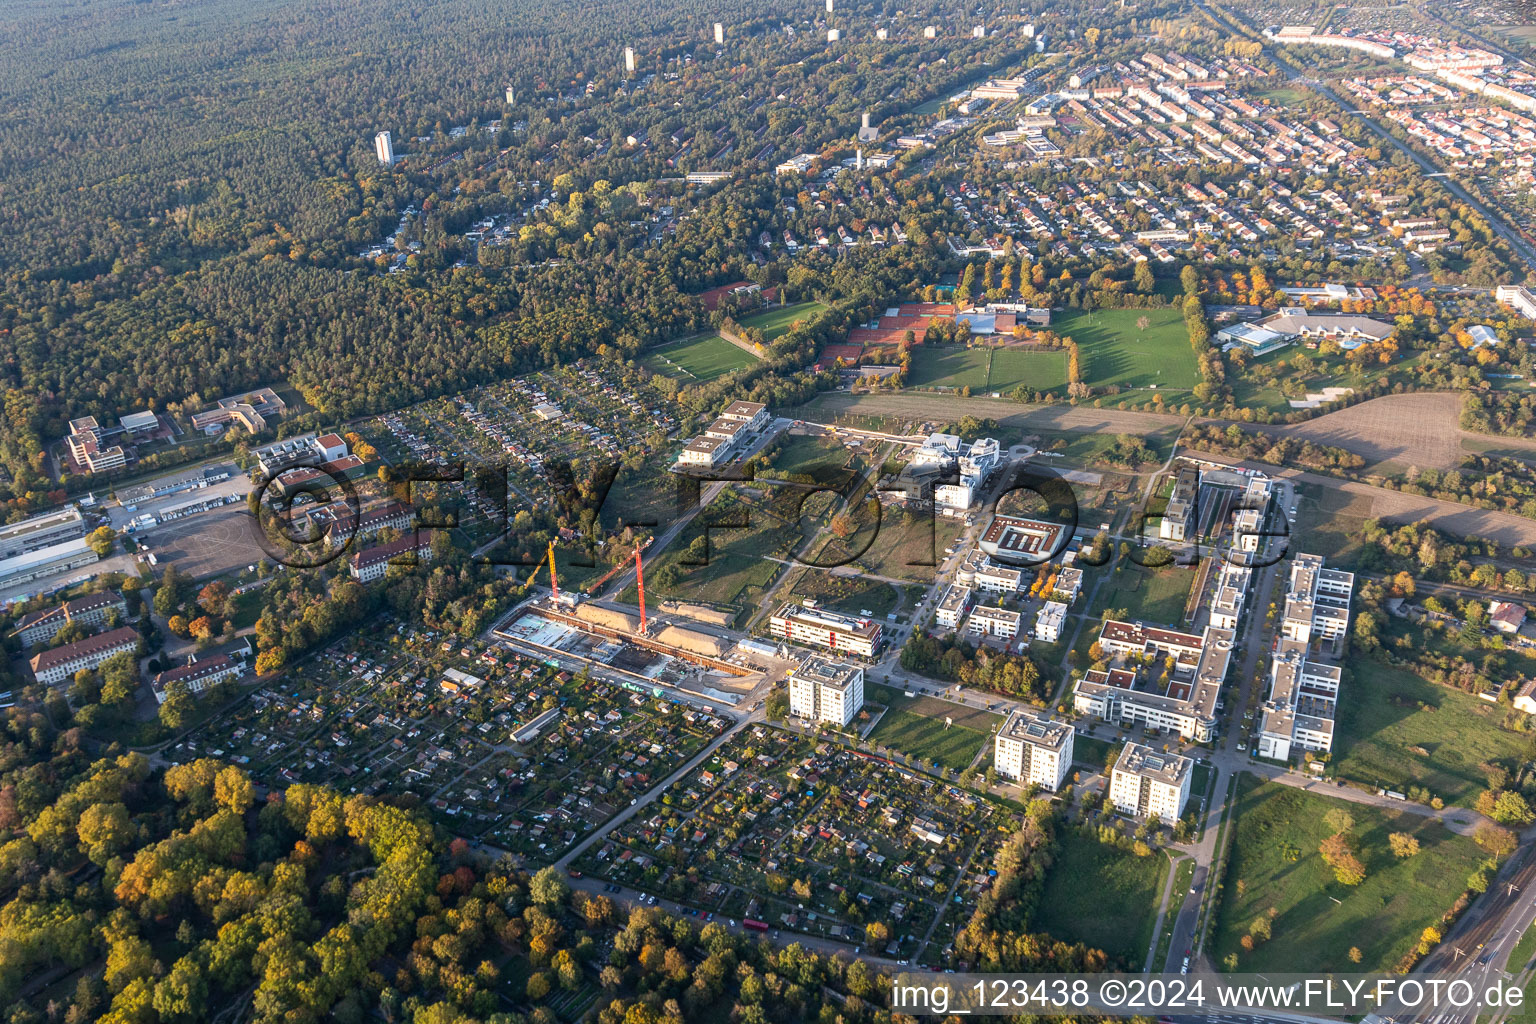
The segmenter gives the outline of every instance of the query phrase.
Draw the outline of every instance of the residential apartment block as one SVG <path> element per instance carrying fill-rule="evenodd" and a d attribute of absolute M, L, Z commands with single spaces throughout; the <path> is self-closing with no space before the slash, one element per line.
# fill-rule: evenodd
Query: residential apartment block
<path fill-rule="evenodd" d="M 978 605 L 971 612 L 967 620 L 967 631 L 974 636 L 987 635 L 1007 640 L 1017 636 L 1021 622 L 1021 615 L 1019 611 L 1005 609 L 992 606 Z"/>
<path fill-rule="evenodd" d="M 956 629 L 971 605 L 972 589 L 954 582 L 945 591 L 935 611 L 935 617 L 938 624 L 949 629 Z"/>
<path fill-rule="evenodd" d="M 1049 643 L 1054 643 L 1059 639 L 1065 620 L 1068 606 L 1064 603 L 1056 601 L 1047 601 L 1037 615 L 1034 633 L 1036 639 Z"/>
<path fill-rule="evenodd" d="M 1101 650 L 1115 659 L 1127 659 L 1127 664 L 1088 671 L 1077 685 L 1073 703 L 1076 711 L 1125 725 L 1139 722 L 1146 726 L 1172 730 L 1195 742 L 1207 742 L 1215 735 L 1217 705 L 1233 652 L 1233 631 L 1209 627 L 1200 635 L 1112 619 L 1105 623 L 1098 641 Z M 1130 657 L 1173 658 L 1165 683 L 1160 668 L 1149 670 L 1138 667 Z"/>
<path fill-rule="evenodd" d="M 244 672 L 244 664 L 223 654 L 199 656 L 194 656 L 187 664 L 167 670 L 156 675 L 152 682 L 152 690 L 158 702 L 164 703 L 170 683 L 177 682 L 184 684 L 191 693 L 198 693 L 227 678 L 238 677 Z"/>
<path fill-rule="evenodd" d="M 1070 724 L 1047 716 L 1040 712 L 1021 708 L 1012 712 L 995 737 L 995 763 L 999 774 L 1025 784 L 1036 784 L 1048 791 L 1058 791 L 1070 771 L 1073 754 L 1075 732 Z"/>
<path fill-rule="evenodd" d="M 1146 746 L 1130 743 L 1125 746 L 1112 771 L 1109 795 L 1110 803 L 1119 813 L 1140 818 L 1156 817 L 1167 824 L 1176 821 L 1181 815 L 1189 794 L 1193 761 L 1180 755 L 1163 753 Z"/>
<path fill-rule="evenodd" d="M 1288 761 L 1294 749 L 1331 751 L 1340 682 L 1340 666 L 1313 654 L 1314 640 L 1326 652 L 1336 651 L 1336 642 L 1347 633 L 1354 574 L 1326 568 L 1320 555 L 1298 554 L 1292 564 L 1280 632 L 1272 658 L 1269 694 L 1260 711 L 1258 753 L 1265 757 Z"/>
<path fill-rule="evenodd" d="M 862 666 L 847 664 L 812 657 L 793 670 L 788 679 L 791 715 L 844 727 L 858 714 L 864 703 L 864 670 Z"/>
<path fill-rule="evenodd" d="M 102 591 L 65 602 L 52 608 L 29 613 L 20 619 L 11 635 L 19 640 L 23 647 L 31 647 L 51 641 L 66 624 L 77 622 L 85 626 L 94 627 L 105 623 L 114 610 L 120 616 L 126 616 L 126 603 L 121 593 L 114 591 Z"/>
<path fill-rule="evenodd" d="M 71 679 L 80 669 L 95 669 L 114 654 L 135 651 L 140 640 L 139 632 L 131 627 L 121 627 L 116 629 L 36 654 L 29 662 L 33 674 L 39 682 L 49 685 L 58 685 Z"/>
<path fill-rule="evenodd" d="M 407 558 L 412 555 L 423 561 L 431 561 L 430 533 L 409 535 L 392 542 L 376 545 L 357 552 L 350 558 L 349 571 L 353 578 L 366 583 L 383 577 L 390 562 L 397 558 Z"/>
<path fill-rule="evenodd" d="M 701 434 L 689 441 L 678 456 L 677 465 L 686 468 L 712 468 L 726 462 L 739 446 L 742 439 L 760 432 L 772 421 L 764 404 L 738 400 L 730 403 L 715 421 Z"/>

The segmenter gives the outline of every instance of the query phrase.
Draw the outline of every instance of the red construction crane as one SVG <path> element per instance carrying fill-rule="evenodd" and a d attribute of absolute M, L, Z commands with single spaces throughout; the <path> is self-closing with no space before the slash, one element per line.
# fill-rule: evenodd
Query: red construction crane
<path fill-rule="evenodd" d="M 640 547 L 636 545 L 634 552 L 641 624 L 641 635 L 648 633 L 645 605 L 645 597 Z"/>

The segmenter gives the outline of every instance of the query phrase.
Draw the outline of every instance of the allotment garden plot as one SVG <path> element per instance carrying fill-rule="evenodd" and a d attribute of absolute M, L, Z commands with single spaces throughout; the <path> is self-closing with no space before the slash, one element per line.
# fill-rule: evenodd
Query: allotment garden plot
<path fill-rule="evenodd" d="M 572 675 L 493 643 L 460 640 L 396 625 L 372 636 L 355 636 L 331 645 L 168 753 L 177 760 L 215 755 L 245 766 L 258 783 L 276 787 L 298 782 L 324 783 L 346 793 L 411 795 L 430 804 L 460 834 L 537 859 L 553 859 L 610 817 L 618 807 L 701 749 L 725 724 L 721 719 L 605 682 Z"/>
<path fill-rule="evenodd" d="M 707 911 L 763 921 L 771 927 L 860 941 L 888 934 L 888 952 L 910 955 L 952 900 L 971 903 L 985 887 L 997 845 L 1012 831 L 1012 815 L 999 804 L 873 757 L 758 724 L 738 735 L 665 793 L 663 799 L 586 852 L 578 865 L 591 873 L 698 905 Z"/>

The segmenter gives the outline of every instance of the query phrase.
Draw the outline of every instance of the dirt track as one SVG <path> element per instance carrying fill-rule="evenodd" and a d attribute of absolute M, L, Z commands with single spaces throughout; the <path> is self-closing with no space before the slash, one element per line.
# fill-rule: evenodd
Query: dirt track
<path fill-rule="evenodd" d="M 1070 431 L 1107 433 L 1143 433 L 1162 427 L 1179 427 L 1185 418 L 1177 415 L 1065 405 L 1037 406 L 1021 405 L 1011 400 L 931 394 L 883 394 L 855 395 L 839 393 L 820 397 L 818 404 L 827 411 L 861 415 L 892 416 L 949 423 L 965 415 L 994 419 L 1005 426 L 1046 431 Z"/>

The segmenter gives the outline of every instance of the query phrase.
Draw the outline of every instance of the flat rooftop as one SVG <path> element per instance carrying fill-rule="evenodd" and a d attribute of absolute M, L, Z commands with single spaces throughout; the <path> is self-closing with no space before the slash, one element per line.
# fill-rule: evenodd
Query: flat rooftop
<path fill-rule="evenodd" d="M 1135 774 L 1175 788 L 1181 787 L 1183 779 L 1191 770 L 1193 763 L 1191 759 L 1179 755 L 1161 752 L 1139 744 L 1129 743 L 1124 747 L 1114 770 Z"/>
<path fill-rule="evenodd" d="M 792 680 L 809 679 L 820 685 L 845 690 L 862 676 L 862 670 L 859 666 L 817 658 L 810 658 L 792 671 Z"/>
<path fill-rule="evenodd" d="M 1069 723 L 1048 717 L 1042 713 L 1020 707 L 1011 713 L 1003 727 L 1001 734 L 1005 737 L 1060 752 L 1071 737 L 1073 730 Z"/>

